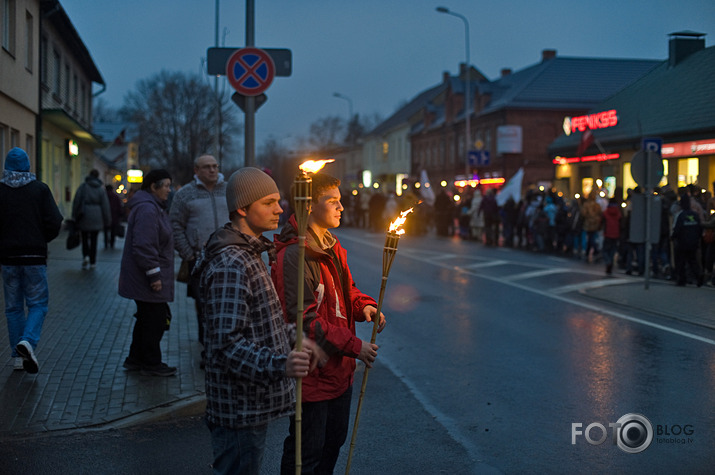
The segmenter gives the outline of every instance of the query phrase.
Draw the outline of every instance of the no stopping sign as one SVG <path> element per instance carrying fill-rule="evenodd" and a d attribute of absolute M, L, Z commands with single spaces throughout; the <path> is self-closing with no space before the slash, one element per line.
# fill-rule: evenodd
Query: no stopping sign
<path fill-rule="evenodd" d="M 256 96 L 262 94 L 271 84 L 275 76 L 275 66 L 271 57 L 264 51 L 260 49 L 251 47 L 241 48 L 231 55 L 226 64 L 226 75 L 232 87 L 240 94 L 247 96 Z"/>

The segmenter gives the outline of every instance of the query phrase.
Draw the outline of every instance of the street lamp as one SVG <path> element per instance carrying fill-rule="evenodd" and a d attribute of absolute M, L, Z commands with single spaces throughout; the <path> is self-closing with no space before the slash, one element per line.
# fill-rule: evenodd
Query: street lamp
<path fill-rule="evenodd" d="M 458 13 L 449 10 L 448 8 L 439 6 L 441 7 L 436 7 L 436 12 L 443 13 L 460 18 L 464 22 L 465 30 L 465 44 L 466 58 L 465 87 L 465 125 L 466 129 L 465 134 L 465 140 L 466 148 L 465 153 L 466 157 L 465 162 L 465 172 L 468 178 L 470 174 L 469 155 L 469 151 L 471 147 L 470 130 L 470 84 L 469 80 L 470 76 L 470 68 L 469 29 L 469 24 L 466 17 Z"/>
<path fill-rule="evenodd" d="M 332 94 L 334 95 L 332 96 L 337 97 L 345 100 L 348 101 L 349 107 L 349 119 L 348 124 L 352 121 L 353 115 L 353 104 L 352 100 L 348 97 L 337 92 L 336 92 Z"/>

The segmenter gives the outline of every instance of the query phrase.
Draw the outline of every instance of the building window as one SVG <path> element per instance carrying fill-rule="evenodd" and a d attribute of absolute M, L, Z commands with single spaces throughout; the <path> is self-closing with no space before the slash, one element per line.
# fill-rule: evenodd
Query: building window
<path fill-rule="evenodd" d="M 48 77 L 47 79 L 48 71 L 48 42 L 47 37 L 43 36 L 41 39 L 40 52 L 41 58 L 40 73 L 41 79 L 41 83 L 46 86 L 48 85 Z"/>
<path fill-rule="evenodd" d="M 2 47 L 14 56 L 15 54 L 16 14 L 16 0 L 3 0 L 3 10 L 2 41 Z"/>
<path fill-rule="evenodd" d="M 33 17 L 31 13 L 26 11 L 26 67 L 29 71 L 33 71 L 34 51 L 34 30 Z"/>
<path fill-rule="evenodd" d="M 86 87 L 84 83 L 81 84 L 81 89 L 80 102 L 81 106 L 79 111 L 79 115 L 80 119 L 85 120 L 87 119 L 88 115 L 87 116 L 86 103 Z"/>
<path fill-rule="evenodd" d="M 19 130 L 13 129 L 11 129 L 10 134 L 10 146 L 9 148 L 17 147 L 21 147 L 20 140 L 20 134 Z"/>
<path fill-rule="evenodd" d="M 382 144 L 382 157 L 383 161 L 386 161 L 388 159 L 389 153 L 389 145 L 388 141 L 383 141 Z"/>
<path fill-rule="evenodd" d="M 69 64 L 65 64 L 64 73 L 64 100 L 65 104 L 69 104 L 70 102 L 70 68 Z"/>
<path fill-rule="evenodd" d="M 59 98 L 61 82 L 61 66 L 60 53 L 55 48 L 53 51 L 53 62 L 54 60 L 53 69 L 53 93 L 57 99 Z"/>
<path fill-rule="evenodd" d="M 9 150 L 6 146 L 7 140 L 7 126 L 1 123 L 0 124 L 0 155 L 4 160 L 4 158 Z"/>
<path fill-rule="evenodd" d="M 75 111 L 77 111 L 78 105 L 78 78 L 76 74 L 74 74 L 73 77 L 73 97 L 72 106 Z"/>
<path fill-rule="evenodd" d="M 33 148 L 34 142 L 34 138 L 32 135 L 26 134 L 25 150 L 29 157 L 32 157 Z"/>

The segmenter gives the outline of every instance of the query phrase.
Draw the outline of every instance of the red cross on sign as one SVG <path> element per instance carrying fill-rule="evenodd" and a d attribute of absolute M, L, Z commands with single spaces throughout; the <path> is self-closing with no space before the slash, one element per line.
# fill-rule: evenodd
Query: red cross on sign
<path fill-rule="evenodd" d="M 232 87 L 239 93 L 246 96 L 256 96 L 261 94 L 269 87 L 273 80 L 275 75 L 275 66 L 271 57 L 264 51 L 260 49 L 251 47 L 245 47 L 237 50 L 231 55 L 226 64 L 226 75 Z"/>

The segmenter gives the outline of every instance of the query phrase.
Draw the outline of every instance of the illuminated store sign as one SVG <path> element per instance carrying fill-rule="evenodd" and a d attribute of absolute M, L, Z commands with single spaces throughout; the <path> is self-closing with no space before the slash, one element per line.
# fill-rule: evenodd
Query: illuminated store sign
<path fill-rule="evenodd" d="M 593 130 L 611 127 L 617 125 L 618 121 L 617 111 L 615 109 L 585 116 L 571 117 L 564 117 L 563 127 L 564 131 L 567 136 L 578 131 L 583 132 L 588 129 Z"/>
<path fill-rule="evenodd" d="M 694 156 L 715 154 L 715 141 L 711 139 L 712 140 L 705 140 L 685 142 L 665 144 L 663 145 L 661 153 L 664 158 L 689 157 Z"/>
<path fill-rule="evenodd" d="M 610 154 L 601 154 L 579 157 L 563 157 L 559 156 L 553 159 L 552 163 L 557 165 L 561 165 L 580 162 L 601 161 L 614 160 L 620 158 L 620 154 L 616 153 L 612 153 Z"/>

